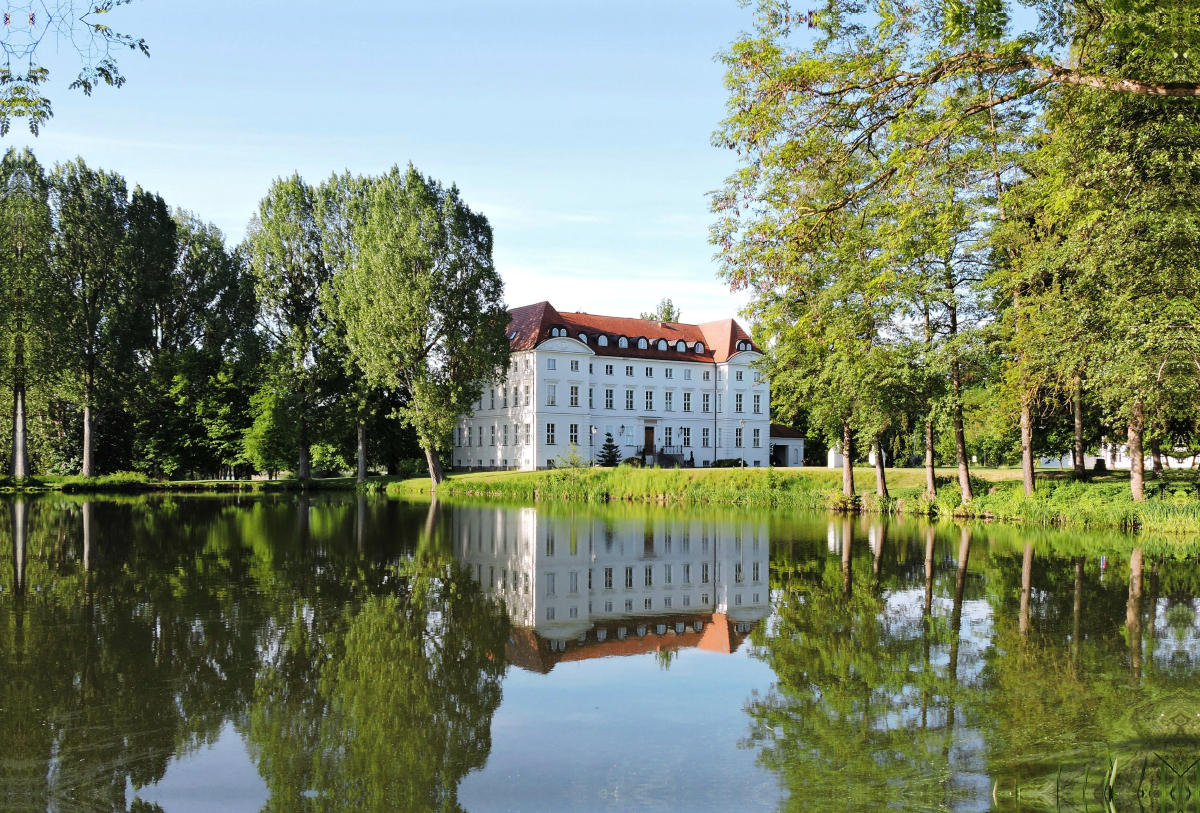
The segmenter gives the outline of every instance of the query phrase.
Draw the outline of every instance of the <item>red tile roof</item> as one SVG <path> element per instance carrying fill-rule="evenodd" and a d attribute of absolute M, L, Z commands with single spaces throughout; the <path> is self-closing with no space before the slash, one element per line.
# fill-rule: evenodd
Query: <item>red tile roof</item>
<path fill-rule="evenodd" d="M 532 350 L 550 337 L 551 328 L 565 328 L 571 338 L 577 338 L 580 333 L 587 334 L 587 344 L 597 355 L 646 359 L 724 362 L 737 352 L 735 343 L 749 340 L 754 351 L 762 352 L 744 329 L 734 319 L 722 320 L 697 325 L 557 311 L 548 301 L 535 304 L 512 309 L 509 331 L 510 344 L 513 351 Z M 622 335 L 629 339 L 630 347 L 621 349 L 616 342 Z M 668 350 L 658 350 L 655 343 L 660 339 L 668 340 Z M 638 349 L 635 341 L 640 338 L 647 338 L 648 349 Z M 684 354 L 676 350 L 676 342 L 682 339 L 688 346 Z M 596 340 L 602 334 L 608 337 L 609 345 L 601 347 Z M 703 342 L 704 352 L 698 354 L 694 350 L 696 342 Z"/>

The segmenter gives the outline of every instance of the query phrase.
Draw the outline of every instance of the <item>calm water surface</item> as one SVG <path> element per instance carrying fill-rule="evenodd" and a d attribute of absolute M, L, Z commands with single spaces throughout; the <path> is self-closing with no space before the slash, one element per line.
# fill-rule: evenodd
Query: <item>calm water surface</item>
<path fill-rule="evenodd" d="M 843 810 L 1200 810 L 1200 569 L 1194 559 L 1154 556 L 1134 538 L 775 512 L 417 503 L 345 495 L 315 497 L 42 499 L 0 502 L 0 805 L 6 811 Z"/>

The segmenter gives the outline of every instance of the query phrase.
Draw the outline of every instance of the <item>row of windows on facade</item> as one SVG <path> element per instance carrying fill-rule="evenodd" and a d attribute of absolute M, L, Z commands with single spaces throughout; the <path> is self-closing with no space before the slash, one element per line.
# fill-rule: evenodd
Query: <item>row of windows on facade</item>
<path fill-rule="evenodd" d="M 628 348 L 632 342 L 638 349 L 649 349 L 651 340 L 644 337 L 628 337 L 624 335 L 615 336 L 616 345 L 620 348 Z M 607 334 L 588 334 L 584 332 L 580 332 L 575 335 L 581 343 L 590 344 L 594 341 L 596 345 L 602 347 L 609 346 L 610 338 Z M 564 327 L 550 327 L 547 334 L 552 338 L 570 336 L 568 330 Z M 673 345 L 669 340 L 660 338 L 654 341 L 655 348 L 660 351 L 668 351 Z M 686 353 L 689 348 L 689 343 L 681 339 L 673 343 L 675 351 L 681 353 Z M 752 343 L 742 340 L 735 343 L 736 351 L 746 351 L 752 349 Z M 705 350 L 704 342 L 696 341 L 690 346 L 694 353 L 703 354 Z M 513 332 L 509 339 L 515 339 L 517 333 Z"/>
<path fill-rule="evenodd" d="M 662 572 L 662 586 L 673 585 L 675 569 L 673 564 L 658 565 Z M 648 588 L 655 586 L 655 565 L 644 565 L 642 586 Z M 545 573 L 546 597 L 552 597 L 556 595 L 557 574 L 553 572 Z M 614 567 L 603 567 L 603 590 L 608 591 L 614 590 Z M 635 588 L 635 566 L 625 566 L 624 571 L 624 589 L 631 590 Z M 683 587 L 692 587 L 692 563 L 685 563 L 680 566 Z M 568 575 L 569 579 L 569 594 L 578 594 L 580 571 L 570 571 Z M 734 562 L 734 584 L 742 584 L 745 580 L 744 566 L 742 562 Z M 701 563 L 700 572 L 700 584 L 710 584 L 710 563 Z M 753 583 L 760 583 L 760 562 L 751 562 L 751 579 Z M 593 590 L 593 568 L 586 571 L 587 577 L 587 590 Z M 720 563 L 716 563 L 717 572 L 716 577 L 720 581 Z"/>
<path fill-rule="evenodd" d="M 577 359 L 571 359 L 569 363 L 569 371 L 577 373 L 581 371 L 581 362 Z M 557 371 L 557 358 L 546 358 L 546 367 L 547 371 Z M 631 377 L 635 376 L 635 364 L 624 365 L 625 377 Z M 605 376 L 614 376 L 616 364 L 611 363 L 605 363 Z M 518 360 L 513 360 L 510 375 L 516 376 L 522 368 Z M 675 370 L 671 367 L 664 367 L 663 378 L 673 380 Z M 653 379 L 655 367 L 651 366 L 644 366 L 644 377 Z M 692 381 L 692 369 L 686 367 L 683 371 L 683 380 Z M 702 381 L 706 382 L 711 381 L 712 370 L 702 370 Z M 734 370 L 735 381 L 744 382 L 744 370 Z M 762 381 L 761 372 L 753 371 L 753 380 L 756 384 Z M 526 356 L 523 369 L 527 372 L 531 369 L 530 358 Z M 588 375 L 594 374 L 594 363 L 588 362 Z M 716 379 L 719 383 L 722 379 L 721 368 L 716 369 Z M 478 408 L 483 408 L 481 402 Z"/>
<path fill-rule="evenodd" d="M 673 601 L 671 596 L 666 596 L 662 599 L 661 610 L 673 610 Z M 546 610 L 545 615 L 547 622 L 556 620 L 556 608 L 550 605 Z M 647 611 L 655 610 L 653 599 L 648 597 L 643 600 L 643 609 Z M 579 607 L 573 606 L 568 608 L 569 618 L 575 619 L 579 618 Z M 624 601 L 624 612 L 633 612 L 634 603 L 632 598 Z M 609 613 L 614 612 L 614 602 L 610 600 L 604 603 L 604 612 Z M 691 596 L 683 595 L 680 606 L 686 608 L 691 606 Z M 742 606 L 744 597 L 740 594 L 734 594 L 734 606 Z M 701 594 L 701 605 L 706 606 L 710 604 L 709 593 Z M 755 592 L 752 597 L 753 604 L 761 604 L 761 594 Z M 638 625 L 638 636 L 645 636 L 645 625 Z M 658 635 L 666 634 L 666 625 L 658 625 Z M 624 628 L 618 628 L 618 640 L 624 640 L 622 633 Z M 589 614 L 593 613 L 592 603 L 588 602 L 588 609 Z M 677 633 L 683 634 L 679 628 L 683 622 L 679 622 L 676 627 Z M 600 642 L 606 638 L 598 636 Z"/>
<path fill-rule="evenodd" d="M 532 405 L 530 386 L 525 384 L 523 402 L 520 388 L 516 386 L 511 387 L 511 401 L 514 408 Z M 581 385 L 571 384 L 568 391 L 568 406 L 581 407 Z M 558 383 L 546 383 L 546 406 L 558 406 Z M 675 411 L 674 390 L 664 390 L 663 395 L 663 411 Z M 693 392 L 685 390 L 682 394 L 682 412 L 693 412 Z M 636 390 L 626 388 L 624 392 L 625 410 L 634 410 Z M 649 411 L 655 411 L 655 390 L 648 388 L 645 392 L 645 408 Z M 615 388 L 605 388 L 605 409 L 615 409 Z M 701 412 L 710 413 L 713 393 L 701 393 Z M 756 392 L 752 397 L 752 413 L 762 415 L 762 395 Z M 500 409 L 509 409 L 509 387 L 500 389 Z M 735 393 L 734 412 L 744 413 L 744 393 Z M 497 393 L 494 387 L 488 396 L 489 410 L 497 409 Z M 588 387 L 588 409 L 595 409 L 594 396 L 595 387 Z M 716 393 L 716 412 L 722 412 L 722 393 Z M 477 410 L 483 410 L 483 398 L 477 404 Z"/>
<path fill-rule="evenodd" d="M 674 447 L 677 439 L 679 447 L 692 448 L 692 427 L 679 427 L 676 434 L 675 427 L 665 426 L 663 430 L 663 447 Z M 470 427 L 455 428 L 454 446 L 458 447 L 485 446 L 485 427 L 478 426 L 478 443 L 472 444 L 473 434 Z M 509 424 L 494 425 L 490 426 L 488 446 L 509 446 Z M 513 445 L 529 445 L 531 441 L 531 424 L 525 423 L 523 434 L 521 424 L 513 424 Z M 547 445 L 557 445 L 557 423 L 545 423 L 545 441 Z M 579 445 L 580 424 L 570 423 L 568 427 L 568 443 Z M 761 448 L 762 428 L 751 428 L 751 448 Z M 743 447 L 744 431 L 742 427 L 734 427 L 734 449 Z M 702 448 L 710 448 L 710 427 L 702 427 L 700 440 Z M 721 427 L 716 428 L 717 447 L 721 447 Z M 588 431 L 589 445 L 595 445 L 595 432 Z M 627 445 L 633 445 L 633 434 L 629 434 Z"/>
<path fill-rule="evenodd" d="M 676 546 L 680 555 L 689 555 L 691 551 L 691 533 L 685 529 L 681 535 L 674 536 L 668 529 L 661 538 L 664 555 L 671 555 Z M 545 557 L 555 558 L 559 548 L 554 526 L 550 524 L 546 529 L 545 542 Z M 657 557 L 654 530 L 648 530 L 643 533 L 643 556 Z M 617 533 L 611 527 L 605 529 L 602 534 L 604 551 L 611 554 L 617 540 Z M 568 538 L 567 556 L 580 555 L 579 536 L 571 533 Z M 743 554 L 743 539 L 741 530 L 734 530 L 732 548 L 735 557 Z M 708 555 L 710 541 L 708 528 L 703 528 L 700 534 L 701 555 Z M 476 548 L 481 553 L 484 548 L 484 529 L 482 525 L 477 527 Z M 760 551 L 760 540 L 751 531 L 749 540 L 754 554 Z M 461 541 L 462 549 L 467 552 L 471 550 L 470 531 L 466 531 Z M 589 556 L 595 553 L 594 539 L 589 539 L 584 553 Z M 501 535 L 501 547 L 507 552 L 507 540 Z M 496 538 L 492 538 L 491 552 L 496 553 Z M 514 550 L 520 550 L 520 540 L 514 540 Z"/>
<path fill-rule="evenodd" d="M 549 641 L 551 651 L 566 651 L 568 640 L 555 639 Z M 743 634 L 751 632 L 752 624 L 748 622 L 738 622 L 733 625 L 735 633 Z M 596 641 L 601 643 L 607 640 L 610 631 L 602 627 L 594 631 Z M 626 640 L 628 636 L 628 630 L 624 625 L 615 629 L 615 637 L 620 641 Z M 675 622 L 673 629 L 676 635 L 684 635 L 688 627 L 687 622 Z M 661 636 L 666 635 L 671 625 L 661 623 L 654 626 L 655 634 Z M 702 633 L 705 626 L 704 621 L 693 621 L 691 625 L 693 633 Z M 644 637 L 648 632 L 648 625 L 640 624 L 635 627 L 637 637 Z M 588 633 L 584 631 L 576 641 L 581 645 L 587 643 Z M 757 593 L 755 599 L 756 604 L 758 600 Z"/>
<path fill-rule="evenodd" d="M 512 572 L 511 577 L 507 568 L 501 568 L 498 590 L 529 593 L 530 578 L 528 573 Z M 546 597 L 555 597 L 557 588 L 557 573 L 551 572 L 545 574 Z M 579 594 L 580 571 L 569 571 L 568 576 L 569 594 Z M 604 567 L 603 572 L 604 591 L 614 591 L 614 567 Z M 626 566 L 624 570 L 624 588 L 631 591 L 635 586 L 635 566 Z M 654 565 L 643 566 L 643 587 L 651 587 L 655 585 Z M 681 564 L 682 586 L 692 587 L 692 563 Z M 666 563 L 662 567 L 662 586 L 673 585 L 674 566 Z M 734 562 L 734 584 L 741 584 L 745 581 L 743 563 Z M 710 563 L 700 563 L 700 584 L 710 584 Z M 760 562 L 751 562 L 751 582 L 760 583 Z M 497 585 L 495 566 L 489 566 L 489 577 L 487 583 L 490 589 Z M 588 591 L 593 590 L 593 569 L 586 570 Z M 480 584 L 484 583 L 481 563 L 477 568 L 477 579 Z M 720 578 L 720 563 L 716 563 L 718 581 Z"/>

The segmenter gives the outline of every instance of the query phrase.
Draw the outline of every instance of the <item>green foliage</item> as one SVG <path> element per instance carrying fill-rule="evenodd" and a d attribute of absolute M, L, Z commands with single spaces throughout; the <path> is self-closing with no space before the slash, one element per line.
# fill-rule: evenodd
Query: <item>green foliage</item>
<path fill-rule="evenodd" d="M 611 432 L 606 432 L 604 442 L 597 456 L 597 461 L 598 465 L 606 467 L 616 467 L 620 462 L 620 451 L 615 443 Z"/>
<path fill-rule="evenodd" d="M 648 313 L 644 312 L 640 314 L 640 318 L 644 320 L 671 323 L 679 323 L 682 319 L 682 311 L 676 307 L 670 298 L 664 298 L 654 310 Z"/>

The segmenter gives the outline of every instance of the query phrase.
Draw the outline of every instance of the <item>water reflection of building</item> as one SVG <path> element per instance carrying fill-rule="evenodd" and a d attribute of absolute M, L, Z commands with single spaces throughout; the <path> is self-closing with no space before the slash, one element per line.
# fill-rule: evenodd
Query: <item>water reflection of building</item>
<path fill-rule="evenodd" d="M 559 661 L 690 648 L 727 652 L 735 651 L 755 623 L 767 616 L 769 599 L 769 545 L 766 523 L 747 520 L 550 515 L 533 508 L 460 508 L 453 513 L 454 551 L 488 593 L 504 600 L 515 627 L 509 645 L 509 661 L 535 671 L 548 671 Z"/>

